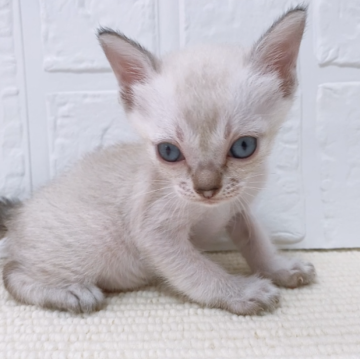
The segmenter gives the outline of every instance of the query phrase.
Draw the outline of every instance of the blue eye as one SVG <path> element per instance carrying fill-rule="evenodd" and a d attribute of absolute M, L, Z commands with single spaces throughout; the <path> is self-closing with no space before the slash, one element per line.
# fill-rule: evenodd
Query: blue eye
<path fill-rule="evenodd" d="M 255 152 L 257 145 L 257 139 L 253 137 L 249 136 L 244 136 L 235 141 L 232 146 L 230 150 L 230 155 L 235 158 L 246 158 L 250 156 Z"/>
<path fill-rule="evenodd" d="M 157 146 L 159 155 L 161 156 L 161 158 L 168 162 L 175 162 L 180 160 L 183 159 L 182 153 L 180 152 L 179 148 L 174 145 L 170 143 L 161 143 Z"/>

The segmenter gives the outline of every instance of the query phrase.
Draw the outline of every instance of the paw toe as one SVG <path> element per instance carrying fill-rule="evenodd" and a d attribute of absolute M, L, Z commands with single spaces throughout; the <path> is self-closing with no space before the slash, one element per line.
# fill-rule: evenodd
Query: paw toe
<path fill-rule="evenodd" d="M 310 263 L 297 262 L 297 263 L 291 266 L 288 270 L 284 269 L 274 273 L 273 279 L 276 284 L 286 287 L 291 288 L 295 288 L 301 286 L 306 285 L 314 281 L 316 274 L 314 266 Z"/>
<path fill-rule="evenodd" d="M 98 310 L 100 309 L 102 305 L 104 300 L 104 296 L 100 289 L 95 286 L 91 285 L 74 284 L 68 287 L 69 296 L 68 307 L 67 309 L 73 312 L 80 313 L 87 313 Z"/>
<path fill-rule="evenodd" d="M 265 279 L 261 279 L 258 286 L 250 295 L 248 301 L 251 305 L 250 309 L 251 313 L 249 314 L 259 314 L 266 310 L 271 311 L 275 309 L 278 305 L 280 300 L 280 293 L 279 289 L 272 284 L 269 280 Z"/>

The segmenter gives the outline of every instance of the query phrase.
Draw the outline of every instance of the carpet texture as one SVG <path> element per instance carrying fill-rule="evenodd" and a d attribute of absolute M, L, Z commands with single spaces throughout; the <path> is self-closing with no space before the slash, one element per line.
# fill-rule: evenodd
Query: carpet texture
<path fill-rule="evenodd" d="M 108 296 L 106 309 L 90 315 L 74 315 L 67 313 L 40 309 L 19 304 L 12 300 L 1 283 L 0 290 L 0 359 L 65 358 L 184 358 L 188 359 L 213 358 L 360 358 L 360 250 L 349 251 L 299 252 L 291 253 L 314 263 L 318 273 L 317 284 L 299 289 L 282 289 L 281 307 L 273 313 L 267 313 L 261 316 L 245 317 L 237 316 L 222 310 L 204 308 L 176 297 L 163 293 L 156 288 L 149 288 L 139 291 Z M 222 252 L 208 255 L 215 261 L 222 264 L 228 271 L 248 273 L 247 267 L 239 255 L 233 252 Z"/>

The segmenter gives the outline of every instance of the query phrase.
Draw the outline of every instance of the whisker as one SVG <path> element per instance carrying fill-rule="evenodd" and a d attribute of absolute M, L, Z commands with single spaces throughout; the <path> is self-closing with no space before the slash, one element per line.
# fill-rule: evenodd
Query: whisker
<path fill-rule="evenodd" d="M 248 189 L 255 189 L 259 190 L 268 189 L 271 187 L 265 187 L 267 186 L 262 187 L 250 186 L 246 186 L 243 188 Z"/>
<path fill-rule="evenodd" d="M 174 186 L 170 186 L 166 187 L 162 187 L 154 190 L 149 191 L 142 193 L 144 192 L 139 192 L 133 195 L 136 197 L 139 196 L 145 196 L 149 194 L 158 192 L 168 189 L 172 189 L 173 187 Z"/>

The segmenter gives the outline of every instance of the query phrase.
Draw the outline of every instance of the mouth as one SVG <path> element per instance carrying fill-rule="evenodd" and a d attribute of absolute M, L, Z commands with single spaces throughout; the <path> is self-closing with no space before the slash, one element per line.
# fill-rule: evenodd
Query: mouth
<path fill-rule="evenodd" d="M 201 204 L 212 206 L 220 204 L 229 203 L 235 200 L 241 196 L 242 194 L 242 190 L 230 193 L 224 193 L 226 194 L 220 196 L 216 196 L 209 198 L 201 197 L 197 197 L 196 200 L 199 203 L 203 203 Z"/>
<path fill-rule="evenodd" d="M 189 190 L 185 191 L 180 187 L 177 192 L 178 192 L 178 195 L 187 201 L 193 202 L 207 206 L 212 206 L 222 204 L 228 202 L 230 202 L 240 194 L 238 191 L 232 191 L 232 193 L 225 193 L 225 195 L 222 195 L 216 194 L 212 197 L 208 197 L 208 199 L 206 196 L 200 195 Z"/>
<path fill-rule="evenodd" d="M 226 202 L 226 199 L 214 198 L 208 198 L 200 197 L 192 195 L 190 196 L 185 194 L 179 193 L 181 197 L 187 201 L 194 203 L 194 202 L 199 204 L 212 206 L 221 203 Z"/>

